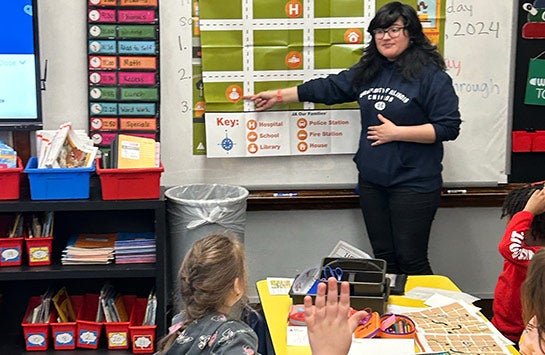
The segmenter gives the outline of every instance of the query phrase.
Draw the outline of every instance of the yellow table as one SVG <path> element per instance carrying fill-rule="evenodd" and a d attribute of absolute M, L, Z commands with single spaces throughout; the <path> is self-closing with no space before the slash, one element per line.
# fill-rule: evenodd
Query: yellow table
<path fill-rule="evenodd" d="M 266 279 L 257 282 L 257 288 L 262 306 L 268 326 L 274 348 L 276 354 L 283 355 L 311 355 L 310 347 L 292 346 L 286 346 L 287 315 L 292 304 L 291 298 L 287 295 L 270 295 Z M 461 291 L 448 277 L 437 275 L 415 275 L 408 277 L 405 290 L 408 291 L 417 286 L 424 287 L 428 287 L 454 291 Z M 402 306 L 421 307 L 425 307 L 424 302 L 419 300 L 411 299 L 402 296 L 390 295 L 388 303 Z M 508 347 L 512 354 L 520 354 L 512 347 Z"/>

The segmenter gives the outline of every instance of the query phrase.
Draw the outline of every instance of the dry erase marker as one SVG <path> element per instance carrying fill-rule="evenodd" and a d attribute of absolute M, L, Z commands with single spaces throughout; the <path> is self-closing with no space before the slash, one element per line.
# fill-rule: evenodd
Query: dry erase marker
<path fill-rule="evenodd" d="M 285 193 L 279 192 L 275 193 L 273 193 L 273 196 L 276 197 L 294 197 L 298 195 L 298 193 L 296 192 L 287 192 Z"/>
<path fill-rule="evenodd" d="M 463 194 L 467 193 L 467 190 L 465 189 L 449 189 L 448 191 L 447 189 L 447 194 Z"/>

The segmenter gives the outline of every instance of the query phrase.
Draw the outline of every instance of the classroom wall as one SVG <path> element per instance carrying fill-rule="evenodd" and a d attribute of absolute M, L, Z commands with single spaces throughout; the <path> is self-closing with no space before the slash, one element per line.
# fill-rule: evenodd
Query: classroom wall
<path fill-rule="evenodd" d="M 331 250 L 338 240 L 342 239 L 364 250 L 370 251 L 360 211 L 353 210 L 296 211 L 276 211 L 248 212 L 245 242 L 249 266 L 249 276 L 251 283 L 269 276 L 294 276 L 303 269 L 316 263 Z M 57 128 L 63 122 L 72 121 L 75 128 L 87 130 L 87 78 L 85 69 L 87 65 L 86 46 L 86 2 L 70 0 L 40 0 L 39 6 L 40 36 L 42 63 L 48 59 L 47 89 L 43 94 L 44 126 L 49 129 Z M 502 235 L 505 222 L 499 219 L 500 208 L 471 208 L 440 208 L 432 230 L 432 239 L 430 243 L 430 258 L 435 272 L 449 276 L 465 291 L 484 298 L 491 298 L 498 273 L 501 269 L 501 260 L 497 252 L 497 244 Z M 163 159 L 172 161 L 180 149 L 191 149 L 192 140 L 180 141 L 178 136 L 190 122 L 165 114 L 161 117 L 164 142 L 176 142 L 165 147 Z M 163 85 L 164 105 L 172 93 L 179 89 L 178 85 L 167 86 Z M 161 20 L 161 26 L 171 26 L 176 17 L 166 17 Z M 172 59 L 168 50 L 162 50 L 162 62 Z M 176 44 L 165 37 L 161 44 L 173 48 Z M 202 172 L 205 176 L 207 169 L 206 158 L 203 158 Z M 251 287 L 250 296 L 255 300 L 257 292 Z M 184 175 L 183 169 L 170 173 L 174 175 Z M 57 19 L 60 11 L 64 14 L 62 22 Z"/>
<path fill-rule="evenodd" d="M 306 268 L 320 262 L 333 248 L 339 239 L 343 240 L 371 254 L 371 248 L 365 231 L 360 209 L 348 210 L 294 211 L 278 211 L 248 212 L 245 241 L 249 270 L 249 278 L 251 284 L 268 276 L 283 277 L 293 277 Z M 501 208 L 439 208 L 432 228 L 429 252 L 430 260 L 435 273 L 448 276 L 464 291 L 481 298 L 492 298 L 497 278 L 502 266 L 502 260 L 497 250 L 497 245 L 504 232 L 505 220 L 500 219 Z M 257 294 L 255 288 L 251 287 L 248 294 L 255 301 Z"/>

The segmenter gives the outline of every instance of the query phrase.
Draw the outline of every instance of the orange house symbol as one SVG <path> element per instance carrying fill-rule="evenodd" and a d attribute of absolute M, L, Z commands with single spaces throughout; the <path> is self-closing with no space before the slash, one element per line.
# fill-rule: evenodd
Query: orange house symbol
<path fill-rule="evenodd" d="M 344 37 L 345 43 L 352 44 L 358 44 L 363 42 L 363 34 L 361 30 L 356 28 L 351 28 L 353 29 L 349 29 L 344 33 Z"/>

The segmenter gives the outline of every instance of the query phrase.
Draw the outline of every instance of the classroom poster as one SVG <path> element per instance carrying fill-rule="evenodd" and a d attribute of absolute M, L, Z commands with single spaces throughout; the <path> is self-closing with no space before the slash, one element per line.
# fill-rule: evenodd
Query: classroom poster
<path fill-rule="evenodd" d="M 545 106 L 545 79 L 543 73 L 545 73 L 545 59 L 532 58 L 534 59 L 530 59 L 528 72 L 528 76 L 526 86 L 525 98 L 524 103 L 534 105 L 540 105 Z"/>
<path fill-rule="evenodd" d="M 338 72 L 355 64 L 361 57 L 365 42 L 371 39 L 366 30 L 376 10 L 387 2 L 383 0 L 320 0 L 314 1 L 292 0 L 200 0 L 198 4 L 200 44 L 202 51 L 202 80 L 206 105 L 205 117 L 207 150 L 208 157 L 223 157 L 334 154 L 353 154 L 357 150 L 360 127 L 358 106 L 355 102 L 329 106 L 310 103 L 277 104 L 273 107 L 275 111 L 255 112 L 253 102 L 243 99 L 244 95 L 298 85 L 305 81 Z M 443 0 L 424 1 L 406 0 L 401 1 L 415 7 L 426 32 L 434 42 L 439 43 L 444 31 L 444 8 Z M 254 135 L 248 127 L 251 121 L 262 122 L 267 120 L 282 122 L 282 129 L 260 125 Z M 308 119 L 309 125 L 303 129 L 297 126 L 301 117 Z M 324 119 L 313 120 L 321 114 Z M 339 126 L 338 121 L 345 122 Z"/>

